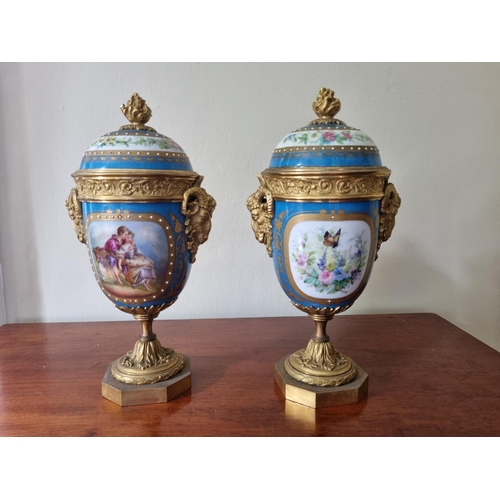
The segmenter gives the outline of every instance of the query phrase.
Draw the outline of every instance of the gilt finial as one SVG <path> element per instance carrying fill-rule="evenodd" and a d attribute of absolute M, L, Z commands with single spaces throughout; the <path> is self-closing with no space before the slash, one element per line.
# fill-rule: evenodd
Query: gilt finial
<path fill-rule="evenodd" d="M 312 121 L 308 124 L 344 124 L 344 122 L 334 118 L 341 108 L 341 103 L 339 99 L 334 97 L 334 91 L 325 87 L 321 87 L 317 96 L 316 100 L 312 105 L 314 111 L 317 115 L 318 119 Z"/>
<path fill-rule="evenodd" d="M 121 127 L 120 130 L 128 129 L 141 130 L 147 130 L 157 132 L 154 128 L 144 125 L 148 122 L 152 115 L 152 111 L 146 103 L 146 101 L 139 96 L 138 93 L 134 93 L 126 105 L 122 104 L 120 108 L 125 116 L 129 121 L 130 123 Z"/>

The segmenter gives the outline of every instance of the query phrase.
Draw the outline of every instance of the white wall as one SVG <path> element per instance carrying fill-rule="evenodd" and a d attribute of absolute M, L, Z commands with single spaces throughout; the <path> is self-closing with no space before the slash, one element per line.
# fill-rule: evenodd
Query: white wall
<path fill-rule="evenodd" d="M 1 265 L 0 266 L 0 326 L 4 325 L 6 322 L 6 316 L 5 303 L 3 285 L 3 275 Z"/>
<path fill-rule="evenodd" d="M 274 147 L 284 135 L 314 118 L 311 105 L 320 86 L 332 87 L 342 102 L 341 119 L 371 135 L 380 149 L 384 164 L 393 170 L 391 178 L 403 199 L 393 236 L 382 248 L 366 290 L 348 314 L 400 312 L 435 312 L 500 351 L 500 242 L 498 216 L 500 209 L 500 149 L 497 141 L 500 130 L 500 64 L 392 64 L 356 63 L 208 64 L 182 63 L 50 64 L 0 64 L 0 138 L 1 156 L 0 199 L 0 261 L 3 271 L 7 323 L 113 320 L 131 319 L 113 308 L 94 282 L 85 247 L 77 241 L 63 202 L 74 184 L 70 174 L 78 169 L 82 153 L 100 134 L 115 130 L 126 122 L 119 108 L 137 90 L 153 109 L 152 126 L 182 144 L 197 172 L 205 176 L 204 187 L 218 200 L 210 240 L 200 249 L 190 278 L 176 305 L 161 315 L 162 319 L 299 315 L 280 288 L 264 246 L 255 242 L 244 200 L 259 186 L 255 175 L 267 167 Z"/>

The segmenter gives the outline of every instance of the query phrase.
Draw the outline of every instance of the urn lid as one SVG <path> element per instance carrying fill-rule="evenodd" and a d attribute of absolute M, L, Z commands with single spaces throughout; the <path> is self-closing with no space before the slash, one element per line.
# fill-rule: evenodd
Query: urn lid
<path fill-rule="evenodd" d="M 80 166 L 80 170 L 109 169 L 153 170 L 164 171 L 172 170 L 181 171 L 193 171 L 189 158 L 182 148 L 172 139 L 160 133 L 146 124 L 153 115 L 146 102 L 135 92 L 126 105 L 122 104 L 121 109 L 129 123 L 118 130 L 103 135 L 93 142 L 84 154 Z"/>
<path fill-rule="evenodd" d="M 313 167 L 380 167 L 382 164 L 378 148 L 368 135 L 356 128 L 349 126 L 334 116 L 340 111 L 341 105 L 339 99 L 335 98 L 333 90 L 321 87 L 316 100 L 312 106 L 318 117 L 307 125 L 297 129 L 286 135 L 275 148 L 268 168 Z"/>

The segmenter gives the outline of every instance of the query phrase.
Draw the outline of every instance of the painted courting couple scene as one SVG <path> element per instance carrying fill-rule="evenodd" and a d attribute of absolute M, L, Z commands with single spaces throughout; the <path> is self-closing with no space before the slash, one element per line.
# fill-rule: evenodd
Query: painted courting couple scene
<path fill-rule="evenodd" d="M 158 256 L 162 253 L 166 254 L 167 247 L 166 238 L 161 233 L 161 227 L 154 223 L 142 222 L 138 223 L 131 222 L 128 226 L 122 225 L 118 226 L 108 221 L 91 224 L 91 242 L 97 270 L 100 278 L 105 288 L 116 295 L 123 297 L 139 297 L 151 294 L 158 290 L 165 276 L 166 268 L 166 258 Z M 136 233 L 140 234 L 140 247 L 138 243 Z M 162 247 L 165 252 L 158 252 Z"/>

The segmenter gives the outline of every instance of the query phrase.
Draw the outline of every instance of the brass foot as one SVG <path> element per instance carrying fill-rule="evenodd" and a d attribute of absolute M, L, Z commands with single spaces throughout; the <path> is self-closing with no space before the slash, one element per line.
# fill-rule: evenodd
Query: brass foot
<path fill-rule="evenodd" d="M 330 341 L 318 341 L 311 339 L 305 349 L 302 349 L 290 355 L 285 361 L 285 370 L 290 376 L 299 381 L 307 384 L 322 387 L 331 387 L 343 385 L 349 382 L 356 377 L 357 370 L 355 365 L 352 360 L 334 349 Z"/>
<path fill-rule="evenodd" d="M 291 377 L 286 371 L 284 365 L 287 358 L 284 358 L 275 365 L 275 379 L 286 400 L 313 408 L 319 408 L 355 404 L 359 402 L 367 392 L 368 388 L 368 375 L 358 364 L 356 377 L 348 383 L 334 387 L 320 387 L 302 383 Z"/>
<path fill-rule="evenodd" d="M 191 370 L 189 357 L 183 355 L 184 361 L 184 368 L 179 372 L 166 380 L 152 384 L 145 384 L 139 385 L 123 383 L 115 379 L 111 373 L 112 363 L 108 368 L 102 380 L 102 396 L 114 403 L 123 407 L 129 406 L 162 403 L 166 403 L 186 392 L 191 388 Z"/>
<path fill-rule="evenodd" d="M 168 379 L 180 371 L 184 366 L 184 361 L 183 356 L 171 349 L 163 348 L 157 339 L 149 340 L 144 340 L 138 339 L 135 345 L 134 349 L 115 361 L 112 365 L 111 372 L 115 379 L 124 383 L 137 385 L 150 384 Z"/>

